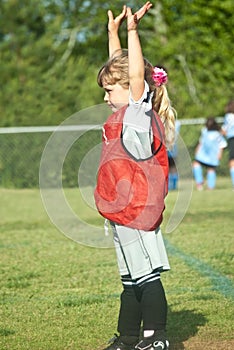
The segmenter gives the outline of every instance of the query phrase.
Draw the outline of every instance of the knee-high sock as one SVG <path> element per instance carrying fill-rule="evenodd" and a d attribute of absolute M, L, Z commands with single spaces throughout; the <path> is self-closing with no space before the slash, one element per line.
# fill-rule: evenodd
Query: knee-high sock
<path fill-rule="evenodd" d="M 196 184 L 202 184 L 203 182 L 203 177 L 202 166 L 200 164 L 196 164 L 195 166 L 194 164 L 193 171 L 193 172 Z"/>
<path fill-rule="evenodd" d="M 165 330 L 166 326 L 167 316 L 167 303 L 163 286 L 160 279 L 150 282 L 146 283 L 141 286 L 142 293 L 141 302 L 142 315 L 143 323 L 143 330 Z"/>
<path fill-rule="evenodd" d="M 207 173 L 207 185 L 209 189 L 211 189 L 215 188 L 216 182 L 216 174 L 215 170 L 208 170 Z"/>
<path fill-rule="evenodd" d="M 118 326 L 118 332 L 123 336 L 134 336 L 138 337 L 140 332 L 141 320 L 141 306 L 135 289 L 139 287 L 132 286 L 128 286 L 124 285 L 124 289 L 121 295 L 121 302 L 119 315 Z"/>
<path fill-rule="evenodd" d="M 230 174 L 232 182 L 233 188 L 234 186 L 234 167 L 231 167 L 230 170 Z"/>
<path fill-rule="evenodd" d="M 176 173 L 169 173 L 169 177 L 168 188 L 169 190 L 173 190 L 177 189 L 178 178 L 178 174 Z"/>

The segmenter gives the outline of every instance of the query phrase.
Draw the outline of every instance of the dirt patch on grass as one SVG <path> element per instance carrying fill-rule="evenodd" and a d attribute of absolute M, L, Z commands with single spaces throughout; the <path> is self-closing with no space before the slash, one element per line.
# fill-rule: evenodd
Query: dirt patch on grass
<path fill-rule="evenodd" d="M 208 350 L 233 350 L 234 348 L 234 340 L 218 341 L 198 341 L 189 340 L 180 344 L 171 344 L 170 346 L 170 350 L 203 350 L 201 349 Z"/>

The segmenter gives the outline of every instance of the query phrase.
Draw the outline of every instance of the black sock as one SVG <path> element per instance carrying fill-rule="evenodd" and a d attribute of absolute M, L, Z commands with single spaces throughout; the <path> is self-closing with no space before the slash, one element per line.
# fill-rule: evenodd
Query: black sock
<path fill-rule="evenodd" d="M 141 306 L 142 310 L 143 326 L 144 330 L 165 330 L 166 326 L 167 316 L 167 303 L 163 286 L 160 279 L 150 282 L 148 282 L 141 286 L 142 291 Z"/>
<path fill-rule="evenodd" d="M 137 299 L 134 286 L 126 286 L 125 284 L 123 291 L 121 295 L 121 303 L 119 315 L 118 327 L 118 331 L 122 337 L 122 335 L 126 336 L 127 335 L 132 336 L 139 337 L 141 322 L 141 306 L 139 300 Z"/>

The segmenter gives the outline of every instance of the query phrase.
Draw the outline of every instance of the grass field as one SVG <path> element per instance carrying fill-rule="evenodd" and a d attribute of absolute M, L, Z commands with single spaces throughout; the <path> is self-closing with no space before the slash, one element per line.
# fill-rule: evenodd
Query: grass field
<path fill-rule="evenodd" d="M 97 350 L 102 348 L 115 331 L 119 305 L 119 295 L 121 290 L 114 249 L 93 248 L 76 243 L 60 233 L 50 221 L 44 209 L 38 190 L 26 190 L 0 189 L 1 204 L 0 209 L 0 251 L 1 255 L 0 302 L 0 350 Z M 168 320 L 168 334 L 171 345 L 170 350 L 195 349 L 218 350 L 227 349 L 234 349 L 234 290 L 233 275 L 234 219 L 234 193 L 230 188 L 230 180 L 220 178 L 214 191 L 193 192 L 190 204 L 182 222 L 173 232 L 164 234 L 171 266 L 171 271 L 162 275 L 169 305 Z M 165 217 L 166 223 L 177 197 L 177 192 L 171 192 L 168 196 Z M 68 190 L 70 198 L 80 208 L 78 190 Z M 91 221 L 99 220 L 96 213 Z"/>

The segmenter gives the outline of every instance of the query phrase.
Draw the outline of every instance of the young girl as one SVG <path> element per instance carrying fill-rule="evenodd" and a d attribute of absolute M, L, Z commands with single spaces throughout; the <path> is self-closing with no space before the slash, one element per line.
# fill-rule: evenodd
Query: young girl
<path fill-rule="evenodd" d="M 215 188 L 216 182 L 216 168 L 219 164 L 222 154 L 223 150 L 227 145 L 226 141 L 221 134 L 219 126 L 213 117 L 207 118 L 205 129 L 203 128 L 199 142 L 195 154 L 195 160 L 193 164 L 193 168 L 194 176 L 196 184 L 198 190 L 203 190 L 203 171 L 202 167 L 205 166 L 207 169 L 207 187 L 211 190 Z"/>
<path fill-rule="evenodd" d="M 161 350 L 170 348 L 166 335 L 167 302 L 160 278 L 160 273 L 170 269 L 160 228 L 164 206 L 164 198 L 167 194 L 168 164 L 166 142 L 168 146 L 173 144 L 175 116 L 175 112 L 171 106 L 165 85 L 167 78 L 166 72 L 162 69 L 153 66 L 143 57 L 137 29 L 139 21 L 153 5 L 148 1 L 140 10 L 133 14 L 130 8 L 124 6 L 121 14 L 114 19 L 112 12 L 108 10 L 109 51 L 110 57 L 106 64 L 100 69 L 98 76 L 98 84 L 106 90 L 104 99 L 114 113 L 108 119 L 103 127 L 103 145 L 95 195 L 95 199 L 98 210 L 109 222 L 113 232 L 119 270 L 123 286 L 118 323 L 118 329 L 119 335 L 113 338 L 106 350 L 156 349 Z M 121 50 L 118 34 L 119 25 L 127 18 L 128 42 L 128 50 Z M 143 336 L 140 340 L 141 324 L 143 328 Z"/>

